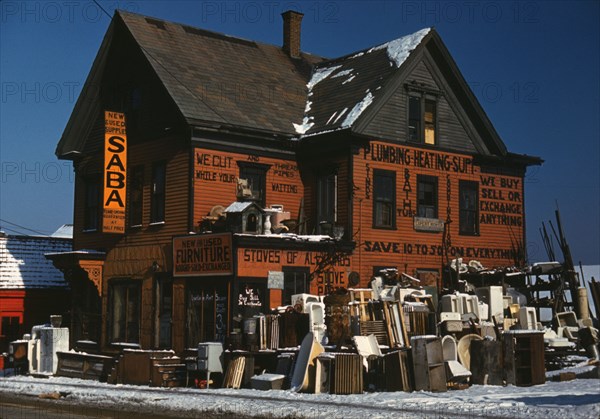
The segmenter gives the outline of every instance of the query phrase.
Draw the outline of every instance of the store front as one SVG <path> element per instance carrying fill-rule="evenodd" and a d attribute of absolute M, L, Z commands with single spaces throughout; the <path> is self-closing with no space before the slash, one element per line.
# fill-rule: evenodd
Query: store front
<path fill-rule="evenodd" d="M 268 313 L 279 306 L 292 304 L 292 295 L 306 293 L 324 295 L 337 289 L 356 285 L 349 282 L 351 267 L 349 253 L 351 245 L 342 246 L 339 241 L 328 239 L 317 241 L 295 236 L 268 237 L 259 235 L 219 233 L 197 235 L 177 236 L 173 238 L 173 275 L 174 281 L 173 302 L 173 349 L 179 351 L 185 348 L 195 348 L 199 342 L 225 342 L 231 332 L 242 333 L 245 321 L 260 313 Z"/>

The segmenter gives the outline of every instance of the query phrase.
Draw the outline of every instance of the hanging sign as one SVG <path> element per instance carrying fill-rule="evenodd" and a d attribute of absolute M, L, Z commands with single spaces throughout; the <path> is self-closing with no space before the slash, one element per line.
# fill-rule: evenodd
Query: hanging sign
<path fill-rule="evenodd" d="M 126 189 L 127 149 L 127 143 L 125 117 L 123 113 L 107 111 L 105 111 L 105 139 L 104 152 L 103 213 L 102 232 L 107 233 L 125 234 Z"/>
<path fill-rule="evenodd" d="M 284 273 L 280 271 L 269 271 L 268 273 L 267 284 L 268 289 L 284 289 Z"/>

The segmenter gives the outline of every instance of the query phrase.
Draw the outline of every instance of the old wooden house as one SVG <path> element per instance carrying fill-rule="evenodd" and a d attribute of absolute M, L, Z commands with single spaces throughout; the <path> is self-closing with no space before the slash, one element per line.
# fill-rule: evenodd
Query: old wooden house
<path fill-rule="evenodd" d="M 393 267 L 422 279 L 425 285 L 441 287 L 441 272 L 451 259 L 479 260 L 484 266 L 504 266 L 522 263 L 525 238 L 524 176 L 527 166 L 541 163 L 541 159 L 509 152 L 466 83 L 435 29 L 425 29 L 379 46 L 332 60 L 309 54 L 300 49 L 302 13 L 283 13 L 283 46 L 268 45 L 127 12 L 116 12 L 56 150 L 58 158 L 72 160 L 76 172 L 74 222 L 74 251 L 53 261 L 71 276 L 66 279 L 93 294 L 79 301 L 96 308 L 99 321 L 71 332 L 75 338 L 96 339 L 104 350 L 117 343 L 136 343 L 145 348 L 173 348 L 180 351 L 201 341 L 222 340 L 242 316 L 290 303 L 290 295 L 305 292 L 322 294 L 341 287 L 364 287 L 379 269 Z M 113 179 L 106 175 L 105 124 L 106 111 L 124 116 L 128 151 Z M 106 189 L 111 180 L 123 186 L 118 229 L 108 229 Z M 229 208 L 237 200 L 254 203 Z M 96 331 L 94 336 L 84 335 L 82 329 Z"/>

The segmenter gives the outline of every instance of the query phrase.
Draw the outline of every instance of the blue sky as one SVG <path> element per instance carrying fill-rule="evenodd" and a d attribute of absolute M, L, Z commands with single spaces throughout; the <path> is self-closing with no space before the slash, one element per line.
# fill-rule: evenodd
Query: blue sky
<path fill-rule="evenodd" d="M 600 264 L 600 1 L 358 1 L 154 1 L 98 1 L 112 15 L 115 7 L 271 44 L 281 44 L 282 23 L 280 13 L 290 8 L 304 12 L 302 50 L 320 55 L 335 57 L 385 42 L 428 26 L 436 28 L 472 89 L 510 151 L 543 157 L 545 165 L 529 169 L 526 179 L 527 249 L 532 260 L 546 260 L 538 229 L 543 221 L 552 220 L 558 203 L 574 260 L 589 264 Z M 56 160 L 54 151 L 99 47 L 110 20 L 92 1 L 14 1 L 0 0 L 0 219 L 4 231 L 27 233 L 21 226 L 47 234 L 72 221 L 73 175 L 69 162 Z"/>

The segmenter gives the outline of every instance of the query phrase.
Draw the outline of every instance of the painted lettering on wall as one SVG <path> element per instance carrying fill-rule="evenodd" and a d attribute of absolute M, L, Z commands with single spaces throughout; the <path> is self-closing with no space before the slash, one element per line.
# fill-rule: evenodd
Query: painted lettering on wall
<path fill-rule="evenodd" d="M 295 185 L 284 183 L 272 183 L 272 191 L 279 192 L 292 193 L 296 194 L 298 193 L 298 189 L 297 185 Z"/>
<path fill-rule="evenodd" d="M 366 199 L 370 199 L 371 195 L 372 184 L 371 177 L 371 169 L 369 164 L 366 164 L 366 169 L 365 190 L 365 197 Z"/>
<path fill-rule="evenodd" d="M 365 241 L 363 247 L 364 251 L 372 253 L 401 254 L 405 255 L 440 256 L 444 255 L 444 248 L 440 245 L 432 245 L 416 243 L 391 242 L 381 241 Z M 450 257 L 463 257 L 471 259 L 514 259 L 515 254 L 514 250 L 510 249 L 479 247 L 453 246 L 449 248 Z"/>
<path fill-rule="evenodd" d="M 412 217 L 416 215 L 416 212 L 413 210 L 411 196 L 412 189 L 410 181 L 411 176 L 409 169 L 404 169 L 404 178 L 403 189 L 404 195 L 401 206 L 397 209 L 398 215 L 405 217 Z"/>
<path fill-rule="evenodd" d="M 298 266 L 311 268 L 310 292 L 323 295 L 342 287 L 348 287 L 348 275 L 351 270 L 351 260 L 349 256 L 345 256 L 333 259 L 326 269 L 319 271 L 315 270 L 324 260 L 328 260 L 326 254 L 319 252 L 295 250 L 263 249 L 246 248 L 238 250 L 238 276 L 262 276 L 267 277 L 269 270 L 280 270 L 282 266 Z"/>
<path fill-rule="evenodd" d="M 317 295 L 325 295 L 335 291 L 341 288 L 348 288 L 347 271 L 327 271 L 325 272 L 319 273 L 315 279 L 317 291 Z"/>
<path fill-rule="evenodd" d="M 480 182 L 481 187 L 479 204 L 480 216 L 480 224 L 515 226 L 521 227 L 523 224 L 523 213 L 521 184 L 522 179 L 509 178 L 498 176 L 488 176 L 480 175 Z"/>
<path fill-rule="evenodd" d="M 277 176 L 285 178 L 294 178 L 298 176 L 298 169 L 297 165 L 289 163 L 283 163 L 279 162 L 272 165 L 272 172 L 274 176 Z"/>
<path fill-rule="evenodd" d="M 458 173 L 473 174 L 473 160 L 469 157 L 451 155 L 443 153 L 402 147 L 385 144 L 373 143 L 370 146 L 364 149 L 364 159 L 372 161 L 381 162 L 434 170 Z"/>
<path fill-rule="evenodd" d="M 127 143 L 125 118 L 124 113 L 105 111 L 105 138 L 104 161 L 104 179 L 103 212 L 102 232 L 123 234 L 125 230 L 126 192 L 127 164 Z"/>
<path fill-rule="evenodd" d="M 446 197 L 447 201 L 446 218 L 446 222 L 444 230 L 444 236 L 443 240 L 445 247 L 449 247 L 452 245 L 451 240 L 451 235 L 450 228 L 446 227 L 451 223 L 452 219 L 451 217 L 452 213 L 451 202 L 452 202 L 451 197 L 452 189 L 451 184 L 451 180 L 450 175 L 447 175 L 446 182 Z"/>
<path fill-rule="evenodd" d="M 310 266 L 314 266 L 320 263 L 324 256 L 322 252 L 300 251 L 295 251 L 271 249 L 256 249 L 244 248 L 242 257 L 244 262 L 255 263 L 265 263 L 289 265 Z M 337 267 L 350 267 L 350 257 L 344 257 L 332 262 L 332 266 Z"/>
<path fill-rule="evenodd" d="M 233 162 L 233 157 L 224 155 L 201 152 L 196 152 L 196 163 L 195 178 L 199 180 L 214 182 L 228 183 L 231 184 L 235 183 L 236 175 L 231 171 L 235 169 Z"/>
<path fill-rule="evenodd" d="M 215 154 L 203 151 L 197 150 L 195 156 L 195 169 L 194 176 L 196 180 L 229 184 L 235 184 L 239 172 L 234 157 L 223 154 Z M 271 184 L 271 191 L 275 192 L 297 194 L 301 192 L 297 184 L 289 183 L 289 180 L 294 179 L 299 177 L 297 164 L 282 161 L 274 163 L 267 173 L 268 180 Z M 259 163 L 261 160 L 260 156 L 251 154 L 245 156 L 244 159 L 253 163 Z"/>

